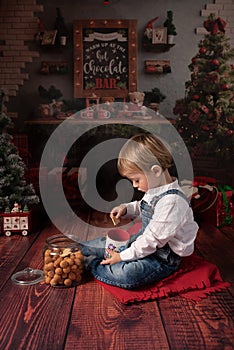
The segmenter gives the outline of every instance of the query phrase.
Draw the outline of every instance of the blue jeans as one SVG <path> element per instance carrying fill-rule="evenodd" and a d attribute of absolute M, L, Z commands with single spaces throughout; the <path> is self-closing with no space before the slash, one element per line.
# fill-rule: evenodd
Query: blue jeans
<path fill-rule="evenodd" d="M 123 261 L 112 265 L 101 265 L 100 263 L 104 257 L 106 237 L 101 237 L 90 241 L 81 243 L 82 247 L 82 252 L 84 255 L 89 257 L 89 263 L 88 267 L 94 277 L 98 280 L 114 286 L 117 286 L 126 289 L 133 289 L 153 283 L 162 279 L 168 276 L 178 269 L 180 259 L 176 254 L 172 252 L 168 245 L 164 251 L 165 255 L 165 259 L 160 258 L 157 253 L 152 254 L 142 259 L 127 262 Z"/>
<path fill-rule="evenodd" d="M 108 284 L 126 289 L 133 289 L 148 285 L 160 280 L 172 274 L 178 269 L 180 262 L 180 257 L 172 251 L 168 244 L 163 247 L 156 250 L 156 252 L 143 258 L 132 261 L 124 261 L 111 265 L 101 265 L 100 263 L 104 257 L 106 237 L 101 237 L 85 242 L 81 242 L 82 250 L 83 255 L 88 257 L 88 267 L 95 278 L 100 281 Z M 155 205 L 160 198 L 156 197 L 151 203 L 150 205 L 143 201 L 141 203 L 142 225 L 142 229 L 136 234 L 131 236 L 129 246 L 140 235 L 141 235 L 148 224 L 153 214 Z M 180 193 L 172 192 L 180 195 Z"/>

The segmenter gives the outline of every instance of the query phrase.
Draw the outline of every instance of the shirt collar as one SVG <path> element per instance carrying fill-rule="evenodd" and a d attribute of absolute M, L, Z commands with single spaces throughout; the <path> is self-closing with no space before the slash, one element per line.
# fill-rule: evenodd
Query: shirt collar
<path fill-rule="evenodd" d="M 170 189 L 178 189 L 179 187 L 178 181 L 177 179 L 173 179 L 174 181 L 172 183 L 168 184 L 158 187 L 149 189 L 145 194 L 143 198 L 143 199 L 147 201 L 147 199 L 152 198 L 152 196 L 157 196 L 166 191 Z"/>

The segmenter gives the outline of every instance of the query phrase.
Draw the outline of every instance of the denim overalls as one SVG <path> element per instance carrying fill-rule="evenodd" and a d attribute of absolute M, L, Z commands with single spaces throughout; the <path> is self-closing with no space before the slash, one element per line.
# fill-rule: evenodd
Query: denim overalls
<path fill-rule="evenodd" d="M 156 252 L 141 259 L 130 261 L 124 261 L 111 265 L 101 265 L 100 263 L 103 259 L 105 248 L 106 237 L 102 237 L 86 242 L 81 242 L 82 248 L 82 253 L 90 258 L 90 262 L 88 266 L 93 276 L 97 279 L 108 284 L 127 289 L 132 289 L 147 285 L 167 277 L 178 269 L 180 261 L 180 257 L 172 251 L 168 244 L 163 247 L 156 250 Z M 129 245 L 136 240 L 136 238 L 142 234 L 151 219 L 154 212 L 154 208 L 158 201 L 164 196 L 168 194 L 176 194 L 184 198 L 188 203 L 188 200 L 184 193 L 176 189 L 171 189 L 152 199 L 150 205 L 143 200 L 141 202 L 142 227 L 140 231 L 130 237 Z"/>

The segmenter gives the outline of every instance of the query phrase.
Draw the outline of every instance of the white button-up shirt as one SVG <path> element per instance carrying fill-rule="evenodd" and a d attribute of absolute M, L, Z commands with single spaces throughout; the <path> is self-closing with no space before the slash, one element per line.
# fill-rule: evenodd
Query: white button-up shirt
<path fill-rule="evenodd" d="M 159 248 L 163 247 L 168 243 L 171 249 L 180 256 L 188 256 L 192 254 L 194 250 L 194 242 L 199 228 L 196 222 L 194 221 L 193 212 L 187 201 L 177 194 L 168 194 L 161 198 L 156 204 L 152 218 L 143 233 L 132 243 L 130 247 L 121 252 L 120 256 L 123 261 L 129 261 L 144 258 L 144 257 L 153 253 Z M 146 201 L 149 205 L 153 198 L 170 189 L 177 189 L 182 191 L 176 179 L 175 181 L 169 184 L 148 190 L 142 199 Z M 127 207 L 127 216 L 141 216 L 140 201 L 133 201 L 135 202 L 125 203 Z"/>

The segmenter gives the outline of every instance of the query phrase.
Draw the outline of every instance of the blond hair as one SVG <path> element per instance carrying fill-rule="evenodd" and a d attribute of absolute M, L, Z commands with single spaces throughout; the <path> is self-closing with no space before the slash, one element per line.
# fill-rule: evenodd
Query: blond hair
<path fill-rule="evenodd" d="M 126 142 L 120 151 L 118 159 L 118 169 L 121 175 L 124 176 L 129 172 L 148 172 L 153 165 L 158 165 L 164 170 L 168 169 L 172 164 L 172 156 L 169 150 L 169 147 L 159 138 L 149 133 L 142 133 L 133 136 Z"/>

